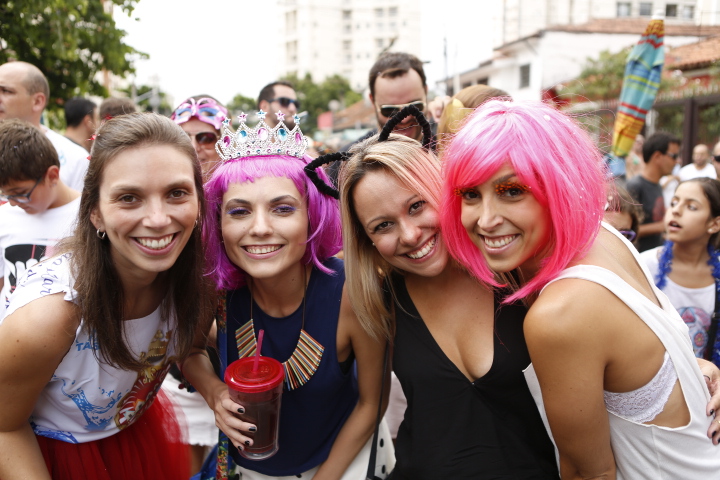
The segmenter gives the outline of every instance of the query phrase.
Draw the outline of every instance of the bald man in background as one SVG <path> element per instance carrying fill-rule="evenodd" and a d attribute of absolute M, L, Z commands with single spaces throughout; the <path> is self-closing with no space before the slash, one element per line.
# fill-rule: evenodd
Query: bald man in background
<path fill-rule="evenodd" d="M 60 163 L 60 177 L 64 184 L 75 190 L 82 191 L 85 175 L 89 166 L 88 151 L 60 134 L 49 129 L 40 123 L 41 118 L 49 97 L 49 87 L 46 77 L 36 66 L 25 62 L 14 61 L 0 65 L 0 121 L 14 118 L 26 121 L 44 132 L 55 148 L 58 154 Z"/>

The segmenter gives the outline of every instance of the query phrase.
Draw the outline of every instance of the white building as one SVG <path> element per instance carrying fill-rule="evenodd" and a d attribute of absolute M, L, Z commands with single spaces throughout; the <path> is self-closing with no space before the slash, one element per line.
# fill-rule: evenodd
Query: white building
<path fill-rule="evenodd" d="M 281 32 L 284 57 L 284 63 L 280 69 L 280 74 L 296 73 L 300 78 L 309 72 L 317 83 L 330 75 L 338 74 L 348 79 L 352 88 L 360 92 L 367 88 L 368 74 L 378 55 L 385 50 L 407 52 L 420 56 L 420 27 L 421 19 L 419 2 L 412 0 L 279 0 L 284 20 Z"/>
<path fill-rule="evenodd" d="M 626 1 L 604 0 L 502 0 L 502 5 L 495 12 L 494 51 L 491 59 L 479 59 L 479 67 L 460 74 L 458 82 L 448 78 L 444 81 L 449 87 L 455 83 L 461 88 L 478 83 L 484 83 L 504 90 L 517 99 L 539 99 L 548 92 L 553 96 L 555 86 L 579 75 L 588 58 L 595 58 L 604 50 L 615 52 L 636 43 L 645 29 L 653 13 L 665 13 L 665 46 L 674 47 L 694 42 L 702 38 L 720 33 L 720 2 L 716 0 Z"/>

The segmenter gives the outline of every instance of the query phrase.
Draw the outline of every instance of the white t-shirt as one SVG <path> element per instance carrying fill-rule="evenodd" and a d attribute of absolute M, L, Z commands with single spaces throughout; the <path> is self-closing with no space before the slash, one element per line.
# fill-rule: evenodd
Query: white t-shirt
<path fill-rule="evenodd" d="M 708 332 L 715 306 L 715 283 L 701 288 L 689 288 L 681 286 L 666 277 L 666 283 L 662 290 L 683 319 L 688 328 L 695 355 L 702 358 L 705 352 L 708 342 Z M 654 283 L 659 270 L 659 262 L 658 257 L 663 247 L 659 247 L 640 253 L 641 258 L 650 271 Z"/>
<path fill-rule="evenodd" d="M 147 362 L 148 366 L 140 372 L 117 369 L 97 360 L 94 352 L 98 347 L 93 335 L 87 332 L 82 321 L 76 332 L 75 340 L 39 396 L 29 419 L 35 434 L 71 443 L 84 443 L 108 437 L 131 425 L 152 403 L 171 364 L 176 361 L 172 332 L 176 323 L 174 319 L 166 323 L 161 322 L 160 306 L 154 312 L 143 318 L 123 321 L 127 342 L 133 354 Z M 74 280 L 70 274 L 70 254 L 67 253 L 32 266 L 20 280 L 7 311 L 7 316 L 29 303 L 44 296 L 64 292 L 64 299 L 72 303 L 77 294 L 73 289 Z"/>
<path fill-rule="evenodd" d="M 75 190 L 82 192 L 84 183 L 84 179 L 89 166 L 88 153 L 85 149 L 63 136 L 47 128 L 43 128 L 44 132 L 55 148 L 59 156 L 60 170 L 60 178 L 66 185 Z"/>
<path fill-rule="evenodd" d="M 709 161 L 702 169 L 698 170 L 694 164 L 689 164 L 681 168 L 679 173 L 679 177 L 681 182 L 695 178 L 706 177 L 717 179 L 717 173 L 713 165 Z"/>
<path fill-rule="evenodd" d="M 29 214 L 17 206 L 11 206 L 8 202 L 0 207 L 0 274 L 4 280 L 4 285 L 0 293 L 0 319 L 3 318 L 8 299 L 15 288 L 18 279 L 24 274 L 27 269 L 46 257 L 51 256 L 51 252 L 46 252 L 47 247 L 52 247 L 61 239 L 72 234 L 76 223 L 80 202 L 80 197 L 65 205 L 47 210 L 43 213 Z"/>

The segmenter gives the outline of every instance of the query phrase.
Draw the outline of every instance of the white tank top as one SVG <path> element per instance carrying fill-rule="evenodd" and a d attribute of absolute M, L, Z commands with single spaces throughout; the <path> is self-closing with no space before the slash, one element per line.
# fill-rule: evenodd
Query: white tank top
<path fill-rule="evenodd" d="M 152 403 L 170 366 L 175 360 L 171 335 L 175 320 L 163 324 L 159 308 L 144 318 L 124 321 L 127 342 L 134 354 L 148 362 L 148 366 L 139 373 L 115 368 L 97 360 L 93 352 L 97 347 L 93 336 L 87 332 L 82 321 L 77 330 L 75 340 L 40 395 L 30 418 L 35 434 L 72 443 L 83 443 L 111 436 L 133 423 Z M 37 264 L 27 270 L 11 296 L 6 318 L 16 310 L 34 300 L 47 295 L 64 292 L 66 301 L 73 302 L 76 295 L 70 271 L 70 254 L 65 254 Z"/>
<path fill-rule="evenodd" d="M 720 478 L 720 447 L 713 445 L 706 434 L 712 418 L 706 416 L 705 409 L 710 397 L 692 349 L 687 327 L 667 298 L 654 284 L 647 269 L 633 246 L 613 228 L 603 223 L 604 227 L 626 243 L 643 271 L 662 307 L 656 305 L 610 270 L 590 265 L 573 266 L 563 271 L 553 282 L 565 278 L 576 278 L 594 282 L 608 289 L 636 313 L 660 339 L 675 367 L 691 417 L 689 424 L 678 429 L 634 422 L 609 413 L 611 443 L 617 467 L 617 480 L 694 480 Z M 528 385 L 550 434 L 539 385 L 533 366 L 531 364 L 525 372 Z"/>

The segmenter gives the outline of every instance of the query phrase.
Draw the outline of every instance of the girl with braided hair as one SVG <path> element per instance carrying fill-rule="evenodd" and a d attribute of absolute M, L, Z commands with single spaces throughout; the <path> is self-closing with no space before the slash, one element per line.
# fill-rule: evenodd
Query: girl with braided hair
<path fill-rule="evenodd" d="M 703 177 L 682 182 L 677 188 L 665 215 L 666 239 L 665 245 L 642 253 L 641 257 L 649 269 L 657 285 L 668 297 L 673 306 L 677 309 L 690 331 L 690 336 L 696 356 L 713 361 L 716 365 L 720 365 L 720 344 L 717 337 L 717 300 L 720 289 L 720 254 L 718 247 L 720 233 L 720 182 L 714 179 Z"/>

